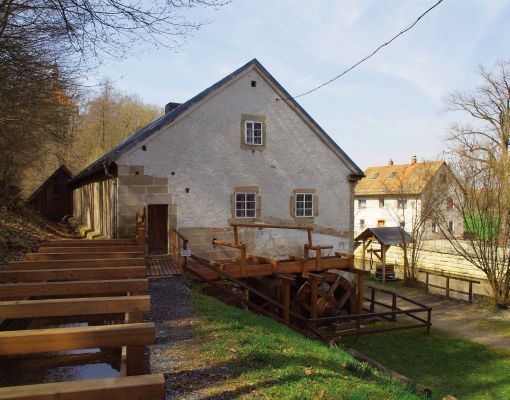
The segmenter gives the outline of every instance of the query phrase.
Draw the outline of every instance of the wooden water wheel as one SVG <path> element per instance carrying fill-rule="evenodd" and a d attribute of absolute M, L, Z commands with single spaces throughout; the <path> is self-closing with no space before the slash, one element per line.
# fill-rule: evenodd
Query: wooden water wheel
<path fill-rule="evenodd" d="M 332 270 L 325 274 L 315 274 L 303 283 L 301 285 L 297 291 L 292 302 L 292 310 L 307 318 L 313 317 L 312 304 L 312 285 L 317 285 L 315 304 L 316 317 L 321 317 L 345 315 L 353 314 L 355 309 L 356 299 L 355 286 L 339 272 Z"/>

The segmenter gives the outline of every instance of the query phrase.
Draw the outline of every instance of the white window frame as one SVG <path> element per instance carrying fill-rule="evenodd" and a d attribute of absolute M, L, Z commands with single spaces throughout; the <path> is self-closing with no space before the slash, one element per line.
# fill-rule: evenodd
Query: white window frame
<path fill-rule="evenodd" d="M 431 229 L 432 233 L 436 233 L 439 232 L 438 225 L 436 222 L 433 222 L 431 226 Z"/>
<path fill-rule="evenodd" d="M 314 216 L 314 193 L 310 193 L 297 192 L 295 195 L 295 218 L 308 218 Z M 298 215 L 298 209 L 303 209 L 303 215 Z M 298 200 L 299 196 L 303 196 L 303 200 Z M 302 203 L 302 207 L 298 207 L 298 203 Z M 306 200 L 308 196 L 309 200 Z M 308 203 L 311 206 L 307 206 Z"/>
<path fill-rule="evenodd" d="M 247 120 L 244 121 L 244 122 L 245 144 L 250 145 L 258 146 L 262 146 L 264 143 L 263 144 L 264 139 L 263 130 L 263 123 L 259 121 Z M 255 143 L 255 137 L 256 139 L 255 133 L 258 129 L 255 128 L 255 124 L 258 124 L 260 127 L 259 131 L 260 133 L 260 143 Z M 248 133 L 249 129 L 252 129 L 251 141 L 250 141 Z M 253 125 L 250 128 L 249 125 Z"/>
<path fill-rule="evenodd" d="M 251 219 L 256 218 L 257 210 L 257 193 L 253 192 L 234 192 L 234 202 L 235 202 L 234 206 L 235 218 L 238 219 Z M 247 207 L 247 203 L 253 203 L 254 205 L 253 209 Z M 244 196 L 244 200 L 238 200 L 238 195 Z M 250 195 L 254 196 L 253 197 L 253 201 L 246 198 Z M 243 208 L 238 208 L 238 203 L 243 203 Z M 253 215 L 248 215 L 248 211 L 253 212 Z M 239 215 L 238 211 L 245 215 Z"/>

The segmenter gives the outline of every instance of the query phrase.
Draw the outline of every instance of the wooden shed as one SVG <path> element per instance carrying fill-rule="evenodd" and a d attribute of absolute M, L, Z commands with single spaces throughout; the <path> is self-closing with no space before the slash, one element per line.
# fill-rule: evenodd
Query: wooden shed
<path fill-rule="evenodd" d="M 48 178 L 44 181 L 34 193 L 28 198 L 27 203 L 34 209 L 46 217 L 53 220 L 61 220 L 64 216 L 72 214 L 72 192 L 69 184 L 72 174 L 65 165 L 62 165 Z"/>

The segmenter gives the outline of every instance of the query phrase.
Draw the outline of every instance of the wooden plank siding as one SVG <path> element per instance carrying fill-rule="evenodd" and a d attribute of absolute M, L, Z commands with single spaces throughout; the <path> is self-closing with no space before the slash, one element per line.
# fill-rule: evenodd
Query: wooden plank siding
<path fill-rule="evenodd" d="M 74 260 L 43 260 L 25 261 L 9 262 L 6 266 L 6 270 L 24 270 L 47 269 L 66 269 L 89 268 L 104 268 L 119 267 L 138 266 L 145 265 L 145 258 L 118 258 L 116 259 L 96 259 Z"/>
<path fill-rule="evenodd" d="M 65 260 L 92 259 L 96 259 L 131 258 L 144 258 L 144 252 L 102 252 L 100 253 L 75 253 L 71 254 L 61 253 L 29 253 L 25 254 L 24 259 L 28 261 L 43 260 Z"/>

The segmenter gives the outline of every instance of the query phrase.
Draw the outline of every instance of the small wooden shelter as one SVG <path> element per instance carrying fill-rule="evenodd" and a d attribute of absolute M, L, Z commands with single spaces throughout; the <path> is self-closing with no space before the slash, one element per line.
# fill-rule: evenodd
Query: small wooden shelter
<path fill-rule="evenodd" d="M 72 214 L 72 192 L 69 185 L 72 174 L 65 165 L 61 165 L 51 176 L 46 179 L 32 195 L 28 198 L 27 203 L 34 209 L 46 217 L 53 220 L 61 220 L 64 216 Z"/>
<path fill-rule="evenodd" d="M 382 276 L 383 283 L 386 279 L 386 257 L 388 249 L 393 245 L 401 246 L 404 244 L 408 244 L 413 242 L 411 235 L 400 227 L 375 227 L 373 228 L 368 228 L 355 238 L 354 241 L 355 247 L 362 246 L 362 258 L 363 270 L 365 267 L 365 257 L 369 246 L 374 242 L 379 244 L 380 248 L 378 249 L 373 249 L 369 250 L 381 262 L 383 271 Z"/>

